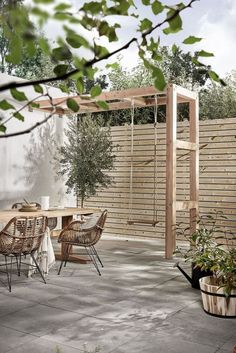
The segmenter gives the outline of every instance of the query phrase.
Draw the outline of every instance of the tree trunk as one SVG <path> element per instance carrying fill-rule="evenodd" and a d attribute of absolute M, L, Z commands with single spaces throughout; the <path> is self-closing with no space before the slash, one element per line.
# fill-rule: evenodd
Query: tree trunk
<path fill-rule="evenodd" d="M 77 194 L 76 196 L 76 206 L 78 209 L 79 205 L 79 198 Z"/>

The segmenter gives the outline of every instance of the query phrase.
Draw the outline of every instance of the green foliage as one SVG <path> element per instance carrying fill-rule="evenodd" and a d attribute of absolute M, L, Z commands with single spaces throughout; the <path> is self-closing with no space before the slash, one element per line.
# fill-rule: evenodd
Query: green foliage
<path fill-rule="evenodd" d="M 227 234 L 227 232 L 218 225 L 218 221 L 227 218 L 220 212 L 215 212 L 215 214 L 211 214 L 201 217 L 199 221 L 199 226 L 196 232 L 190 236 L 186 236 L 186 239 L 189 243 L 190 247 L 188 250 L 177 247 L 175 254 L 181 254 L 185 261 L 189 261 L 202 270 L 210 270 L 213 274 L 213 284 L 224 288 L 224 292 L 226 296 L 230 295 L 232 289 L 236 287 L 236 248 L 228 246 L 227 243 L 231 237 L 235 242 L 236 237 L 232 234 Z M 221 244 L 223 239 L 225 241 Z"/>
<path fill-rule="evenodd" d="M 67 137 L 67 141 L 63 146 L 58 148 L 58 155 L 54 156 L 60 165 L 60 170 L 58 174 L 61 176 L 65 176 L 67 180 L 66 183 L 68 194 L 72 191 L 76 197 L 77 204 L 78 206 L 78 200 L 81 199 L 81 205 L 83 208 L 84 201 L 89 197 L 96 194 L 96 192 L 99 187 L 106 188 L 112 183 L 112 179 L 107 173 L 107 171 L 112 170 L 115 157 L 113 151 L 114 147 L 110 138 L 110 129 L 101 129 L 100 124 L 89 116 L 85 117 L 81 117 L 70 121 L 68 128 L 65 132 Z"/>
<path fill-rule="evenodd" d="M 35 84 L 56 82 L 63 92 L 68 92 L 71 88 L 75 88 L 82 94 L 86 80 L 93 80 L 99 63 L 127 49 L 134 44 L 138 47 L 139 55 L 147 70 L 151 71 L 152 81 L 158 89 L 163 90 L 169 80 L 164 69 L 165 65 L 162 56 L 160 38 L 156 40 L 156 30 L 161 30 L 167 35 L 181 31 L 183 26 L 182 12 L 191 7 L 196 0 L 190 0 L 186 5 L 179 3 L 167 6 L 164 1 L 156 0 L 142 0 L 142 4 L 145 8 L 145 19 L 139 13 L 134 1 L 130 0 L 109 0 L 80 2 L 72 7 L 69 3 L 59 2 L 52 0 L 35 0 L 23 3 L 15 0 L 5 1 L 0 3 L 0 26 L 2 41 L 0 38 L 0 55 L 4 60 L 1 69 L 9 73 L 13 72 L 19 76 L 27 78 L 39 78 Z M 118 39 L 118 29 L 122 27 L 124 31 L 132 18 L 136 19 L 138 31 L 136 38 L 128 37 L 123 46 L 115 45 Z M 47 23 L 52 20 L 61 25 L 63 32 L 52 44 L 41 35 Z M 193 59 L 194 65 L 202 69 L 197 73 L 204 76 L 210 70 L 206 65 L 199 62 L 198 58 L 202 56 L 207 57 L 213 55 L 200 49 Z M 192 36 L 185 40 L 185 44 L 192 44 L 200 40 Z M 105 45 L 101 45 L 100 37 L 113 44 L 110 49 Z M 91 94 L 95 97 L 99 94 L 99 89 L 90 87 Z M 220 83 L 221 79 L 211 72 L 208 76 Z M 99 34 L 89 39 L 88 32 Z M 45 71 L 42 62 L 51 69 Z M 173 50 L 173 54 L 177 55 L 177 50 Z M 0 91 L 6 89 L 3 84 Z M 149 66 L 150 57 L 153 61 Z M 75 111 L 74 103 L 71 110 Z M 13 88 L 20 88 L 19 84 Z M 173 42 L 172 48 L 176 49 Z"/>
<path fill-rule="evenodd" d="M 231 118 L 236 117 L 236 73 L 234 70 L 231 75 L 228 75 L 225 79 L 227 86 L 222 86 L 212 83 L 206 87 L 202 88 L 200 91 L 200 97 L 199 101 L 200 105 L 200 119 L 205 120 L 203 119 L 208 119 Z"/>
<path fill-rule="evenodd" d="M 175 83 L 190 89 L 196 90 L 205 85 L 208 78 L 208 72 L 206 68 L 200 69 L 193 65 L 191 54 L 183 52 L 179 47 L 175 46 L 174 51 L 173 51 L 166 47 L 159 47 L 159 52 L 162 59 L 159 65 L 160 69 L 155 67 L 152 62 L 144 64 L 140 61 L 138 65 L 131 70 L 127 70 L 121 66 L 121 57 L 117 63 L 110 68 L 109 78 L 112 91 L 113 90 L 120 90 L 135 87 L 142 87 L 154 85 L 159 89 L 162 89 L 165 85 L 165 81 Z M 103 113 L 104 120 L 109 120 L 112 125 L 122 125 L 126 123 L 130 123 L 130 111 L 128 110 Z M 152 123 L 154 115 L 153 112 L 153 107 L 149 108 L 136 108 L 134 122 L 137 124 Z M 188 107 L 182 103 L 178 109 L 178 120 L 180 121 L 188 118 Z M 166 115 L 165 107 L 163 106 L 158 107 L 158 122 L 164 122 Z"/>

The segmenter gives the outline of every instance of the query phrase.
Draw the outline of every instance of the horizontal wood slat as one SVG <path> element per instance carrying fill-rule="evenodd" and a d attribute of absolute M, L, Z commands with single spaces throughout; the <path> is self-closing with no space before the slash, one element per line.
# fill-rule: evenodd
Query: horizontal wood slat
<path fill-rule="evenodd" d="M 109 214 L 105 233 L 123 236 L 163 238 L 165 230 L 165 162 L 166 158 L 165 135 L 165 123 L 160 123 L 157 127 L 157 145 L 156 156 L 157 164 L 156 189 L 154 185 L 154 138 L 155 134 L 153 124 L 139 125 L 134 127 L 133 179 L 133 207 L 130 213 L 130 164 L 131 160 L 130 147 L 130 126 L 111 127 L 111 132 L 114 145 L 118 144 L 115 165 L 116 169 L 110 173 L 114 179 L 114 183 L 110 188 L 102 190 L 94 197 L 90 198 L 86 203 L 86 207 L 108 208 Z M 236 233 L 236 118 L 200 121 L 200 180 L 199 205 L 200 213 L 209 213 L 215 210 L 224 212 L 227 219 L 217 223 Z M 189 197 L 189 160 L 190 152 L 186 150 L 178 150 L 177 157 L 177 200 L 186 206 L 183 211 L 177 213 L 177 222 L 182 223 L 182 227 L 187 227 L 189 223 L 188 203 Z M 188 131 L 188 122 L 179 122 L 178 127 L 178 140 L 187 140 L 189 136 Z M 139 219 L 147 221 L 151 224 L 128 224 L 129 219 Z M 152 221 L 157 216 L 159 223 L 152 227 Z M 153 208 L 155 197 L 157 206 L 155 212 Z"/>

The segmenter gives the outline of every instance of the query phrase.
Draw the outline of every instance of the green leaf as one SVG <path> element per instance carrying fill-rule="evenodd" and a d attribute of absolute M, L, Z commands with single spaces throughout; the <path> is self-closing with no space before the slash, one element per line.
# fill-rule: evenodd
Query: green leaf
<path fill-rule="evenodd" d="M 117 70 L 119 67 L 119 63 L 115 62 L 113 63 L 105 65 L 107 66 L 105 67 L 109 69 L 110 68 L 114 70 Z"/>
<path fill-rule="evenodd" d="M 40 85 L 38 84 L 36 84 L 32 87 L 34 87 L 35 92 L 42 94 L 43 94 L 43 87 Z"/>
<path fill-rule="evenodd" d="M 83 79 L 84 78 L 80 77 L 76 80 L 76 87 L 78 91 L 78 92 L 82 94 L 84 91 L 84 84 Z"/>
<path fill-rule="evenodd" d="M 178 48 L 176 44 L 173 44 L 172 47 L 172 53 L 175 54 L 176 54 Z"/>
<path fill-rule="evenodd" d="M 33 3 L 42 4 L 50 4 L 54 2 L 54 0 L 32 0 L 35 2 Z"/>
<path fill-rule="evenodd" d="M 208 74 L 210 78 L 214 81 L 219 82 L 220 78 L 219 80 L 219 75 L 215 72 L 211 70 L 207 72 L 209 73 Z"/>
<path fill-rule="evenodd" d="M 151 28 L 152 26 L 152 22 L 148 19 L 146 18 L 140 22 L 140 31 L 142 31 L 142 32 L 146 30 Z"/>
<path fill-rule="evenodd" d="M 203 50 L 199 51 L 197 53 L 198 56 L 205 57 L 214 57 L 214 54 L 209 52 L 207 52 Z"/>
<path fill-rule="evenodd" d="M 35 108 L 39 108 L 40 106 L 40 104 L 32 102 L 31 104 L 30 102 L 30 107 Z"/>
<path fill-rule="evenodd" d="M 64 84 L 60 84 L 59 87 L 61 91 L 65 93 L 69 93 L 70 91 L 71 90 L 67 87 L 68 86 Z"/>
<path fill-rule="evenodd" d="M 66 74 L 66 73 L 68 69 L 68 65 L 63 64 L 59 64 L 61 65 L 56 65 L 58 66 L 54 67 L 53 71 L 56 75 L 57 76 L 61 76 L 65 74 Z"/>
<path fill-rule="evenodd" d="M 146 5 L 150 5 L 150 0 L 142 0 L 143 5 L 148 6 Z"/>
<path fill-rule="evenodd" d="M 63 11 L 71 8 L 71 5 L 67 3 L 61 3 L 56 6 L 54 8 L 55 11 Z"/>
<path fill-rule="evenodd" d="M 101 94 L 102 91 L 100 86 L 96 85 L 97 86 L 93 86 L 90 91 L 90 94 L 92 98 L 93 98 Z"/>
<path fill-rule="evenodd" d="M 219 80 L 219 81 L 222 86 L 226 87 L 227 85 L 227 83 L 222 79 Z"/>
<path fill-rule="evenodd" d="M 31 9 L 31 13 L 34 15 L 38 16 L 41 19 L 39 20 L 43 22 L 46 21 L 49 17 L 49 13 L 45 11 L 38 7 L 35 7 Z"/>
<path fill-rule="evenodd" d="M 53 49 L 52 54 L 52 58 L 57 61 L 71 60 L 70 59 L 72 58 L 72 54 L 68 47 L 65 44 L 64 46 L 58 47 Z"/>
<path fill-rule="evenodd" d="M 163 33 L 167 35 L 171 33 L 176 33 L 182 30 L 182 20 L 179 14 L 173 15 L 177 12 L 173 9 L 172 9 L 168 11 L 167 18 L 174 16 L 172 19 L 168 20 L 169 26 L 169 27 L 163 30 Z"/>
<path fill-rule="evenodd" d="M 14 109 L 16 108 L 5 100 L 1 100 L 3 101 L 0 101 L 0 109 L 5 111 L 10 109 Z"/>
<path fill-rule="evenodd" d="M 103 46 L 100 46 L 95 43 L 94 46 L 94 50 L 96 57 L 100 57 L 99 58 L 106 56 L 108 53 L 109 55 L 109 52 L 107 48 Z"/>
<path fill-rule="evenodd" d="M 66 38 L 67 43 L 72 47 L 75 48 L 81 48 L 79 47 L 83 46 L 87 48 L 89 47 L 89 44 L 87 40 L 83 37 L 73 32 L 70 32 L 70 33 Z"/>
<path fill-rule="evenodd" d="M 154 15 L 158 15 L 160 13 L 164 10 L 164 7 L 160 1 L 156 0 L 152 3 L 152 10 L 154 14 Z"/>
<path fill-rule="evenodd" d="M 96 69 L 95 69 L 92 67 L 87 67 L 85 72 L 88 79 L 93 80 L 94 78 L 95 72 L 96 74 Z"/>
<path fill-rule="evenodd" d="M 189 45 L 194 44 L 201 41 L 202 39 L 203 38 L 192 36 L 188 36 L 190 37 L 185 38 L 183 42 L 183 44 L 187 44 Z"/>
<path fill-rule="evenodd" d="M 21 121 L 24 121 L 24 116 L 18 112 L 15 112 L 13 115 L 14 117 Z"/>
<path fill-rule="evenodd" d="M 32 57 L 36 55 L 36 49 L 34 41 L 27 39 L 25 39 L 26 46 L 26 50 L 29 57 Z"/>
<path fill-rule="evenodd" d="M 97 14 L 101 12 L 102 10 L 103 5 L 101 1 L 100 3 L 98 2 L 92 1 L 88 3 L 85 3 L 81 9 L 82 10 L 86 13 L 88 12 L 92 14 Z"/>
<path fill-rule="evenodd" d="M 74 112 L 78 112 L 80 108 L 77 102 L 72 98 L 68 98 L 66 102 L 68 108 L 70 109 Z"/>
<path fill-rule="evenodd" d="M 0 124 L 0 132 L 1 132 L 5 133 L 6 131 L 6 126 L 2 124 Z"/>
<path fill-rule="evenodd" d="M 165 89 L 166 85 L 166 83 L 164 75 L 161 69 L 157 68 L 154 68 L 153 71 L 154 83 L 155 86 L 158 90 L 163 91 Z"/>
<path fill-rule="evenodd" d="M 70 15 L 64 12 L 55 12 L 54 16 L 52 17 L 56 20 L 61 21 L 67 21 L 67 20 L 69 21 L 73 18 Z"/>
<path fill-rule="evenodd" d="M 205 67 L 206 67 L 206 65 L 198 61 L 198 60 L 195 56 L 194 58 L 193 56 L 192 61 L 196 66 Z"/>
<path fill-rule="evenodd" d="M 47 39 L 43 38 L 40 38 L 38 42 L 39 42 L 39 45 L 43 52 L 48 55 L 50 52 L 50 47 L 48 43 Z"/>
<path fill-rule="evenodd" d="M 10 90 L 12 97 L 18 101 L 23 101 L 27 100 L 27 98 L 24 92 L 19 91 L 15 88 L 14 88 L 10 89 Z"/>
<path fill-rule="evenodd" d="M 101 108 L 105 110 L 108 110 L 109 109 L 109 105 L 104 101 L 97 101 L 96 104 Z"/>
<path fill-rule="evenodd" d="M 20 63 L 22 56 L 22 43 L 20 38 L 16 35 L 10 40 L 9 45 L 9 53 L 6 57 L 6 61 L 7 61 L 15 65 Z"/>

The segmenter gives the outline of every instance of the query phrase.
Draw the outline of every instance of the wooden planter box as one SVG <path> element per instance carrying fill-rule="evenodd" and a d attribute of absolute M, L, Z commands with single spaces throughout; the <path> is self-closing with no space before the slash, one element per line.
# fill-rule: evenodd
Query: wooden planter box
<path fill-rule="evenodd" d="M 219 288 L 218 286 L 210 284 L 212 278 L 208 276 L 209 277 L 204 277 L 199 280 L 202 298 L 204 311 L 211 315 L 219 317 L 236 318 L 236 289 L 232 289 L 230 297 L 225 297 L 224 293 L 223 288 Z"/>

